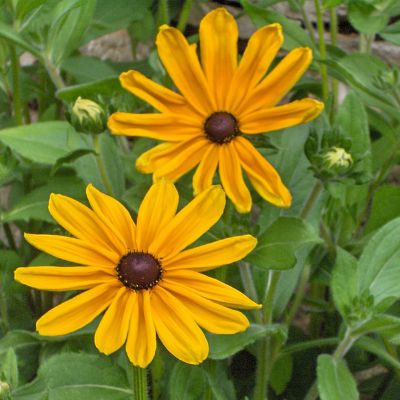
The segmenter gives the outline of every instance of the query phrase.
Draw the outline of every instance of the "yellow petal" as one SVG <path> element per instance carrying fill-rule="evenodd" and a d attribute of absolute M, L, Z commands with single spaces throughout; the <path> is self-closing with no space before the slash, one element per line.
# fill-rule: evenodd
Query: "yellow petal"
<path fill-rule="evenodd" d="M 171 294 L 159 285 L 152 293 L 151 299 L 151 306 L 154 317 L 154 321 L 157 333 L 161 341 L 170 353 L 180 360 L 190 364 L 198 364 L 206 359 L 209 350 L 207 341 L 203 333 L 194 320 L 192 315 L 183 304 L 179 301 Z"/>
<path fill-rule="evenodd" d="M 160 85 L 149 79 L 139 72 L 132 70 L 131 71 L 125 72 L 120 75 L 120 81 L 122 86 L 133 94 L 147 102 L 161 112 L 177 114 L 186 113 L 185 115 L 192 114 L 196 117 L 195 111 L 187 102 L 184 97 L 163 86 Z"/>
<path fill-rule="evenodd" d="M 208 189 L 212 184 L 218 163 L 219 145 L 215 144 L 210 141 L 208 148 L 204 154 L 195 173 L 194 172 L 193 181 L 194 195 L 198 194 L 204 190 Z"/>
<path fill-rule="evenodd" d="M 114 298 L 121 284 L 116 280 L 116 287 L 109 284 L 103 284 L 88 290 L 57 306 L 46 313 L 37 321 L 36 326 L 37 331 L 42 335 L 47 336 L 55 336 L 64 335 L 75 331 L 83 327 L 91 322 L 103 311 L 108 307 Z"/>
<path fill-rule="evenodd" d="M 152 173 L 159 167 L 163 165 L 168 162 L 170 158 L 174 156 L 174 151 L 181 143 L 171 143 L 167 142 L 158 145 L 143 153 L 136 159 L 136 167 L 140 172 L 145 173 Z"/>
<path fill-rule="evenodd" d="M 96 346 L 99 351 L 107 355 L 108 355 L 118 350 L 124 344 L 127 337 L 133 307 L 136 300 L 135 293 L 125 287 L 121 287 L 107 310 L 101 320 L 99 324 L 94 337 Z"/>
<path fill-rule="evenodd" d="M 217 110 L 225 110 L 225 101 L 237 63 L 237 48 L 238 32 L 237 25 L 231 14 L 221 7 L 207 14 L 202 20 L 199 27 L 201 58 L 202 66 L 211 91 L 216 100 Z"/>
<path fill-rule="evenodd" d="M 301 77 L 307 69 L 312 60 L 312 51 L 307 48 L 296 48 L 289 53 L 265 78 L 254 90 L 252 90 L 237 110 L 240 114 L 253 112 L 262 108 L 272 107 L 278 103 L 291 89 Z"/>
<path fill-rule="evenodd" d="M 289 191 L 283 183 L 279 175 L 272 165 L 266 160 L 262 156 L 257 150 L 249 141 L 242 137 L 239 137 L 235 142 L 235 146 L 243 167 L 257 192 L 267 201 L 279 207 L 290 207 L 291 203 L 291 196 Z"/>
<path fill-rule="evenodd" d="M 115 242 L 112 231 L 100 220 L 92 210 L 81 203 L 69 197 L 57 194 L 51 194 L 49 204 L 49 212 L 57 222 L 75 237 L 95 246 L 103 247 L 110 251 L 120 252 L 121 248 Z"/>
<path fill-rule="evenodd" d="M 238 212 L 242 213 L 246 213 L 251 210 L 252 202 L 251 195 L 244 181 L 239 159 L 232 141 L 232 142 L 220 146 L 219 153 L 219 172 L 221 181 L 226 194 L 235 206 Z"/>
<path fill-rule="evenodd" d="M 187 140 L 198 136 L 199 131 L 198 126 L 198 121 L 189 121 L 178 115 L 168 114 L 135 114 L 118 112 L 111 115 L 108 120 L 108 126 L 112 133 L 116 135 L 122 135 L 144 137 L 173 142 Z"/>
<path fill-rule="evenodd" d="M 91 183 L 87 188 L 86 193 L 92 209 L 102 221 L 114 234 L 115 239 L 119 241 L 121 245 L 117 247 L 123 248 L 125 253 L 130 249 L 135 249 L 135 232 L 136 228 L 128 210 L 117 200 L 97 190 Z"/>
<path fill-rule="evenodd" d="M 166 224 L 170 222 L 175 215 L 178 206 L 179 196 L 175 186 L 169 181 L 164 179 L 152 185 L 141 203 L 138 214 L 137 223 L 137 249 L 140 250 L 147 251 L 152 243 L 162 230 Z"/>
<path fill-rule="evenodd" d="M 87 266 L 81 267 L 63 267 L 43 266 L 41 267 L 27 267 L 17 268 L 14 273 L 14 277 L 17 281 L 33 288 L 43 290 L 58 291 L 81 290 L 88 289 L 104 283 L 112 283 L 117 278 L 111 269 L 107 272 L 96 267 L 91 267 Z"/>
<path fill-rule="evenodd" d="M 238 67 L 233 77 L 231 86 L 227 96 L 227 108 L 233 113 L 240 114 L 240 106 L 248 93 L 251 93 L 254 88 L 259 82 L 270 66 L 281 46 L 283 42 L 282 27 L 276 23 L 261 28 L 254 33 L 250 38 L 245 51 Z"/>
<path fill-rule="evenodd" d="M 163 281 L 174 283 L 178 283 L 188 288 L 192 291 L 205 298 L 219 303 L 228 307 L 246 309 L 256 309 L 261 307 L 239 291 L 230 286 L 215 279 L 194 271 L 188 270 L 169 270 L 164 273 Z"/>
<path fill-rule="evenodd" d="M 99 246 L 90 245 L 82 240 L 73 238 L 55 235 L 35 234 L 31 234 L 25 233 L 24 236 L 27 241 L 36 248 L 45 252 L 57 258 L 78 264 L 99 266 L 98 267 L 112 268 L 116 266 L 121 256 L 115 252 L 112 252 Z"/>
<path fill-rule="evenodd" d="M 198 295 L 186 287 L 169 281 L 163 281 L 161 286 L 173 294 L 175 298 L 183 304 L 184 304 L 196 322 L 203 328 L 210 332 L 218 334 L 232 334 L 244 331 L 249 325 L 248 319 L 240 312 L 231 309 L 206 299 Z"/>
<path fill-rule="evenodd" d="M 215 110 L 215 105 L 210 95 L 209 89 L 198 59 L 196 55 L 190 48 L 186 39 L 180 31 L 166 25 L 162 25 L 157 36 L 156 43 L 159 55 L 162 62 L 175 84 L 188 102 L 205 117 Z"/>
<path fill-rule="evenodd" d="M 206 231 L 218 221 L 222 214 L 225 206 L 225 195 L 222 189 L 218 186 L 212 186 L 200 194 L 187 205 L 166 225 L 152 244 L 149 249 L 151 253 L 156 254 L 160 257 L 172 256 L 176 254 L 203 235 Z"/>
<path fill-rule="evenodd" d="M 241 236 L 231 237 L 184 251 L 171 258 L 168 257 L 162 261 L 166 270 L 187 269 L 198 271 L 207 271 L 223 265 L 227 265 L 242 259 L 253 250 L 257 243 L 257 239 L 250 235 L 243 235 Z"/>
<path fill-rule="evenodd" d="M 133 306 L 133 308 L 127 342 L 126 346 L 126 350 L 128 357 L 132 364 L 142 368 L 146 368 L 154 358 L 156 347 L 156 332 L 153 320 L 153 313 L 150 302 L 150 292 L 145 290 L 136 294 L 137 300 Z"/>
<path fill-rule="evenodd" d="M 280 106 L 264 109 L 243 115 L 240 121 L 240 127 L 241 131 L 247 134 L 255 134 L 283 129 L 297 125 L 306 123 L 317 117 L 322 111 L 324 107 L 323 103 L 313 99 L 305 98 L 306 99 L 299 100 Z"/>
<path fill-rule="evenodd" d="M 160 163 L 154 171 L 154 179 L 156 180 L 164 177 L 170 180 L 175 181 L 195 167 L 198 164 L 208 148 L 210 142 L 204 137 L 199 137 L 186 142 L 183 142 L 169 149 L 169 160 L 162 164 Z"/>

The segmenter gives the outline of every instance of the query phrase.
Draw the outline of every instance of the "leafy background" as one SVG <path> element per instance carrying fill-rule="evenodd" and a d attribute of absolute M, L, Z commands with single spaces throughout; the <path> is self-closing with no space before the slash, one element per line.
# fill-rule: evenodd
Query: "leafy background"
<path fill-rule="evenodd" d="M 400 397 L 400 362 L 397 354 L 400 341 L 400 190 L 399 186 L 400 112 L 400 86 L 398 65 L 400 60 L 400 6 L 397 0 L 272 0 L 219 2 L 166 0 L 0 0 L 0 182 L 1 186 L 0 285 L 0 397 L 18 399 L 132 399 L 132 369 L 123 351 L 108 357 L 99 354 L 92 343 L 96 322 L 73 334 L 57 338 L 41 337 L 34 332 L 35 320 L 64 297 L 27 289 L 13 281 L 13 271 L 17 266 L 57 263 L 55 259 L 37 252 L 22 240 L 22 232 L 60 232 L 46 209 L 50 192 L 62 193 L 84 202 L 84 186 L 90 182 L 105 192 L 109 181 L 112 194 L 126 205 L 134 216 L 152 178 L 134 170 L 136 156 L 156 143 L 152 140 L 115 138 L 106 131 L 97 136 L 85 134 L 69 123 L 71 106 L 78 96 L 95 100 L 107 111 L 152 112 L 148 105 L 120 89 L 118 74 L 132 68 L 167 86 L 171 85 L 152 45 L 159 25 L 167 22 L 182 29 L 192 42 L 197 40 L 198 22 L 208 10 L 224 4 L 236 16 L 241 28 L 240 50 L 245 47 L 250 31 L 275 21 L 282 24 L 285 36 L 282 55 L 293 47 L 312 47 L 315 58 L 308 74 L 295 86 L 289 98 L 300 98 L 309 95 L 325 100 L 326 113 L 311 124 L 257 137 L 253 143 L 275 165 L 294 196 L 293 206 L 287 210 L 274 208 L 252 193 L 256 203 L 250 216 L 236 214 L 231 205 L 206 240 L 249 232 L 257 236 L 260 244 L 243 263 L 218 270 L 215 274 L 264 304 L 264 311 L 248 314 L 253 323 L 247 332 L 232 336 L 209 335 L 210 357 L 202 366 L 189 366 L 172 359 L 160 344 L 149 374 L 152 399 L 262 399 L 312 399 L 335 400 L 372 399 L 395 400 Z M 352 168 L 329 168 L 325 156 L 334 147 L 346 148 L 354 161 Z M 180 181 L 177 188 L 185 202 L 191 199 L 190 175 Z M 266 372 L 270 383 L 266 393 L 260 385 L 260 371 Z M 262 369 L 262 355 L 268 350 L 267 364 Z M 106 176 L 99 171 L 99 162 L 104 163 Z"/>

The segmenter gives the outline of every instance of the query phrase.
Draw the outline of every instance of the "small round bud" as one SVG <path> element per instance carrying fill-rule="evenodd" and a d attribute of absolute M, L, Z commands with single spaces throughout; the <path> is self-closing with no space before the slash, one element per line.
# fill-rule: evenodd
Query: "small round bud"
<path fill-rule="evenodd" d="M 83 99 L 80 97 L 78 97 L 71 109 L 71 122 L 74 127 L 79 131 L 87 133 L 98 134 L 103 132 L 106 128 L 106 116 L 104 110 L 100 105 L 93 101 L 88 99 Z"/>
<path fill-rule="evenodd" d="M 353 164 L 353 160 L 351 154 L 347 152 L 346 151 L 345 149 L 338 147 L 333 147 L 324 155 L 324 159 L 328 168 L 342 168 L 346 169 L 348 168 Z"/>
<path fill-rule="evenodd" d="M 0 400 L 6 400 L 10 398 L 10 387 L 8 383 L 0 381 Z"/>

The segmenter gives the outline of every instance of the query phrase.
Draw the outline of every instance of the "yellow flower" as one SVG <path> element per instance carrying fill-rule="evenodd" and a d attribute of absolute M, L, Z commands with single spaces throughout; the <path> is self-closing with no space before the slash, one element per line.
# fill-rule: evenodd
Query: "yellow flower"
<path fill-rule="evenodd" d="M 250 193 L 243 178 L 242 168 L 256 190 L 266 200 L 277 206 L 290 207 L 291 195 L 273 166 L 263 158 L 245 136 L 282 129 L 307 122 L 317 117 L 323 109 L 323 103 L 307 98 L 279 106 L 275 106 L 289 91 L 303 74 L 312 60 L 311 50 L 307 48 L 298 48 L 292 51 L 264 78 L 283 41 L 282 30 L 280 24 L 273 24 L 260 29 L 252 35 L 239 65 L 237 63 L 237 49 L 238 29 L 233 17 L 223 7 L 209 13 L 200 23 L 201 65 L 196 54 L 196 48 L 189 45 L 183 35 L 176 29 L 165 25 L 161 27 L 157 39 L 159 57 L 181 94 L 176 93 L 150 80 L 137 71 L 129 71 L 120 76 L 122 86 L 157 109 L 161 113 L 147 114 L 114 113 L 109 119 L 109 128 L 115 134 L 147 137 L 166 141 L 140 156 L 135 164 L 141 172 L 154 174 L 154 178 L 167 177 L 174 181 L 198 164 L 193 180 L 194 193 L 197 194 L 211 186 L 217 167 L 224 190 L 240 212 L 250 212 L 252 202 Z"/>
<path fill-rule="evenodd" d="M 88 324 L 105 310 L 95 334 L 95 344 L 102 353 L 109 354 L 121 348 L 125 342 L 128 356 L 132 363 L 145 368 L 154 357 L 156 346 L 156 334 L 170 352 L 179 359 L 190 364 L 198 364 L 208 356 L 208 343 L 200 327 L 214 333 L 231 334 L 245 330 L 250 323 L 242 313 L 231 308 L 251 309 L 260 307 L 236 289 L 200 273 L 239 260 L 247 255 L 256 246 L 256 239 L 250 235 L 236 236 L 185 250 L 187 246 L 203 235 L 222 215 L 225 204 L 225 194 L 219 186 L 210 187 L 177 213 L 179 197 L 174 185 L 166 180 L 161 180 L 150 188 L 140 207 L 136 226 L 123 204 L 88 185 L 87 194 L 91 209 L 73 199 L 60 195 L 50 195 L 49 210 L 54 219 L 75 237 L 40 234 L 25 234 L 26 240 L 37 248 L 59 258 L 79 265 L 60 267 L 47 266 L 18 268 L 15 272 L 15 280 L 37 289 L 56 291 L 86 290 L 50 310 L 37 321 L 37 329 L 40 334 L 48 336 L 64 335 L 77 330 Z"/>

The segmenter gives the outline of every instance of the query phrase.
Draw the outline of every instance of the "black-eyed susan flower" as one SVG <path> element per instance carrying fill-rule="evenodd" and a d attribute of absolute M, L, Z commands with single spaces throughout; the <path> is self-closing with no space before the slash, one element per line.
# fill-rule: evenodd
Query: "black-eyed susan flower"
<path fill-rule="evenodd" d="M 79 265 L 61 267 L 47 266 L 18 268 L 15 272 L 15 279 L 31 287 L 42 290 L 60 291 L 85 290 L 50 310 L 37 321 L 37 329 L 40 334 L 48 336 L 64 335 L 77 330 L 88 324 L 105 311 L 95 332 L 95 344 L 102 353 L 109 354 L 119 349 L 126 343 L 126 351 L 132 363 L 141 367 L 147 366 L 153 358 L 156 350 L 156 335 L 175 357 L 190 364 L 198 364 L 208 356 L 208 343 L 201 328 L 214 333 L 231 334 L 245 330 L 249 323 L 245 315 L 231 308 L 251 309 L 260 307 L 236 289 L 201 273 L 239 260 L 248 254 L 256 244 L 256 239 L 249 235 L 236 236 L 193 248 L 185 249 L 206 232 L 221 217 L 225 204 L 225 194 L 219 186 L 211 186 L 178 212 L 178 194 L 173 184 L 161 179 L 151 187 L 140 206 L 136 226 L 126 208 L 116 200 L 100 192 L 90 185 L 87 189 L 87 195 L 91 208 L 63 195 L 52 195 L 49 204 L 49 212 L 61 226 L 71 233 L 74 237 L 40 234 L 25 234 L 27 241 L 37 248 L 59 258 Z"/>
<path fill-rule="evenodd" d="M 305 123 L 317 117 L 324 107 L 321 102 L 308 98 L 277 106 L 306 70 L 313 58 L 309 48 L 294 48 L 265 78 L 264 76 L 281 46 L 283 39 L 281 25 L 275 24 L 263 27 L 253 34 L 239 64 L 237 62 L 238 29 L 233 17 L 223 7 L 209 13 L 200 23 L 200 63 L 194 46 L 190 46 L 183 35 L 176 29 L 165 25 L 160 28 L 156 42 L 160 59 L 180 92 L 176 93 L 150 80 L 136 70 L 123 73 L 120 78 L 123 87 L 150 104 L 160 112 L 151 114 L 114 113 L 109 120 L 109 128 L 115 134 L 147 137 L 166 141 L 140 156 L 136 163 L 137 168 L 144 173 L 153 173 L 155 179 L 165 177 L 175 180 L 198 165 L 193 178 L 194 193 L 197 194 L 211 186 L 217 167 L 224 190 L 240 212 L 247 212 L 251 209 L 252 199 L 243 177 L 242 168 L 256 190 L 266 200 L 277 206 L 288 207 L 291 203 L 291 195 L 273 166 L 262 157 L 246 136 L 277 130 Z"/>

